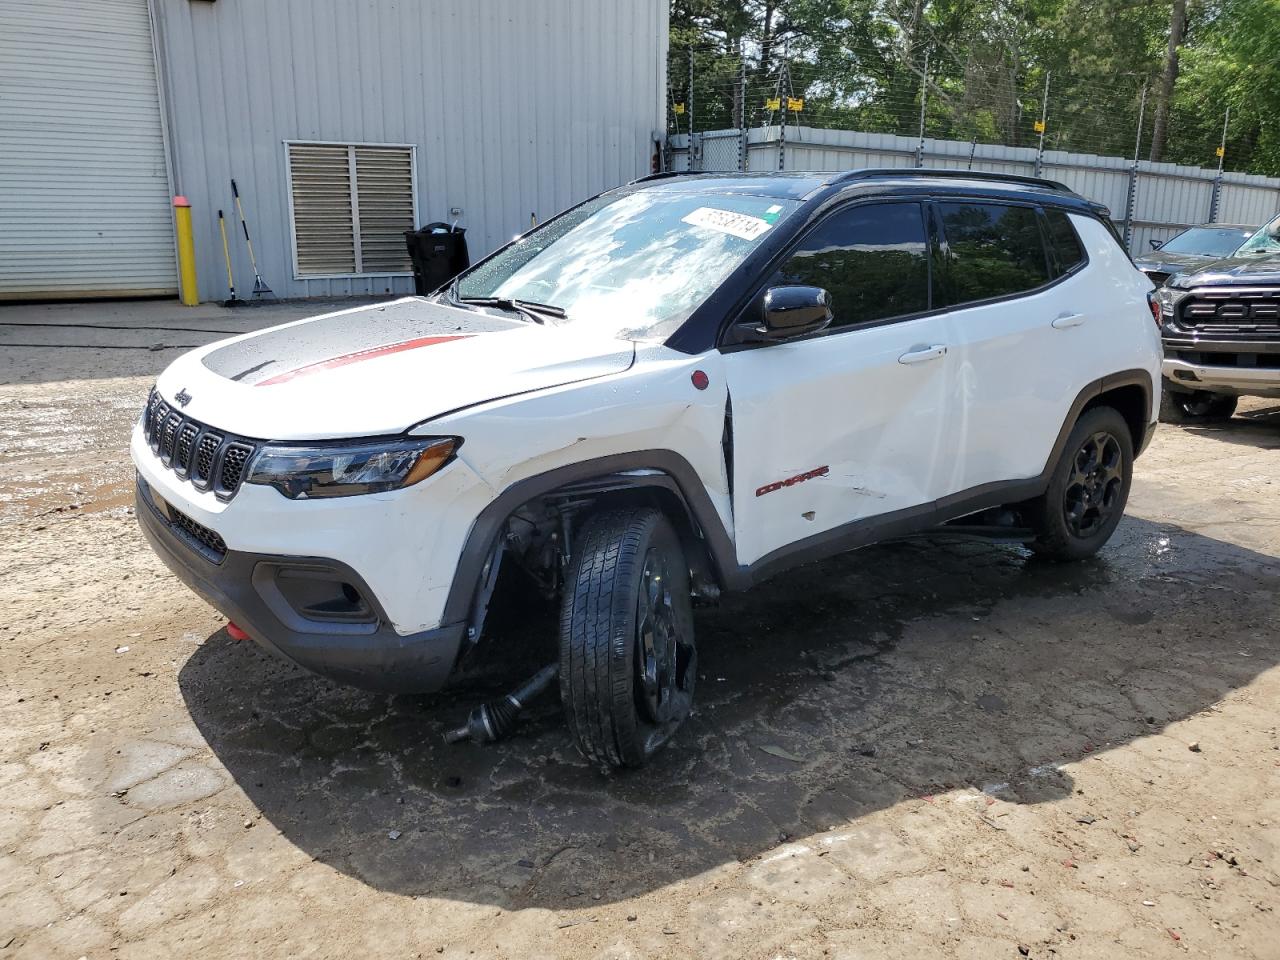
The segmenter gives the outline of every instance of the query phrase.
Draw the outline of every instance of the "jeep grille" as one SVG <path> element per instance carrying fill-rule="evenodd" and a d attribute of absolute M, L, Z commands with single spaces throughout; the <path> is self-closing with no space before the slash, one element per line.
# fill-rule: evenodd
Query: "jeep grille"
<path fill-rule="evenodd" d="M 200 490 L 212 490 L 219 499 L 228 500 L 239 490 L 247 466 L 259 446 L 255 441 L 214 429 L 192 418 L 187 417 L 164 401 L 154 388 L 149 395 L 143 418 L 144 436 L 161 463 Z"/>

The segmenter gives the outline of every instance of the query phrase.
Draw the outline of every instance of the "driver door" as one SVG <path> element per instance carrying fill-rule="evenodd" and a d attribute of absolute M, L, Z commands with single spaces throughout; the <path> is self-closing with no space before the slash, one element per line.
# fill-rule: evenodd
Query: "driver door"
<path fill-rule="evenodd" d="M 787 547 L 855 523 L 905 511 L 926 511 L 939 494 L 949 412 L 945 400 L 950 367 L 948 317 L 931 311 L 929 277 L 934 249 L 919 202 L 887 201 L 848 206 L 831 213 L 803 236 L 765 287 L 798 284 L 822 287 L 831 294 L 834 321 L 826 331 L 797 340 L 724 347 L 733 419 L 734 512 L 738 563 L 749 566 Z"/>

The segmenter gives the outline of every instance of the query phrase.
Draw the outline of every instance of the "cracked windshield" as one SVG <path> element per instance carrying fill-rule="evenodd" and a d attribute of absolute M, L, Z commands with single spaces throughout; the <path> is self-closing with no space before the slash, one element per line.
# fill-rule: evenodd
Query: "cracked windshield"
<path fill-rule="evenodd" d="M 456 295 L 462 299 L 502 298 L 562 308 L 567 317 L 552 322 L 590 325 L 593 331 L 625 339 L 654 340 L 667 338 L 799 203 L 770 197 L 669 192 L 660 188 L 641 192 L 600 197 L 571 211 L 461 278 Z"/>

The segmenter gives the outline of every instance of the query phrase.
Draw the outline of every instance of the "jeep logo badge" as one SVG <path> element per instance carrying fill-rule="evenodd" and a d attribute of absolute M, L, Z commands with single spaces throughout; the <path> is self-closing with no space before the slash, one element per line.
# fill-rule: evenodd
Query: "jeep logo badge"
<path fill-rule="evenodd" d="M 188 405 L 192 398 L 190 394 L 183 387 L 175 396 L 175 400 L 184 408 Z"/>

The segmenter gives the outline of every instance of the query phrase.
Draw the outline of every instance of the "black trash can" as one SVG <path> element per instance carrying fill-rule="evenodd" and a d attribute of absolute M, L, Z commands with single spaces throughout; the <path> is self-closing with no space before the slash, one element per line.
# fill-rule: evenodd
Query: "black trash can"
<path fill-rule="evenodd" d="M 446 283 L 469 266 L 469 256 L 465 239 L 465 228 L 459 228 L 443 222 L 430 223 L 415 231 L 405 231 L 406 245 L 412 261 L 416 295 L 424 295 L 430 293 Z"/>

